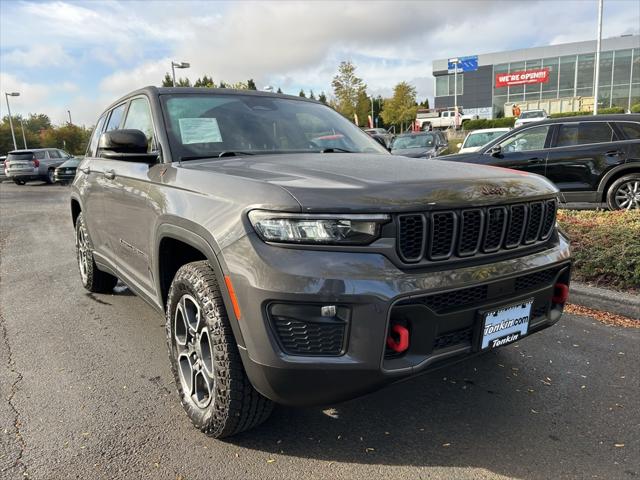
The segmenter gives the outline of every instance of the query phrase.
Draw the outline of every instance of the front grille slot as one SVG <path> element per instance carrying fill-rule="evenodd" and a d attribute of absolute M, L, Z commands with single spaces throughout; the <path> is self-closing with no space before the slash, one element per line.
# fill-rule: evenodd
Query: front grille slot
<path fill-rule="evenodd" d="M 426 218 L 420 214 L 412 214 L 410 215 L 402 215 L 398 217 L 399 229 L 399 236 L 398 241 L 401 258 L 406 262 L 415 262 L 420 260 L 424 255 L 424 249 L 426 233 Z"/>
<path fill-rule="evenodd" d="M 471 345 L 472 340 L 473 336 L 473 328 L 467 328 L 452 332 L 441 335 L 436 338 L 434 342 L 433 350 L 437 350 L 453 346 L 464 345 Z"/>
<path fill-rule="evenodd" d="M 441 260 L 449 258 L 452 253 L 457 227 L 455 212 L 437 212 L 432 215 L 429 242 L 429 258 L 432 260 Z"/>
<path fill-rule="evenodd" d="M 427 261 L 437 262 L 455 258 L 467 258 L 483 254 L 490 254 L 502 251 L 540 243 L 549 239 L 554 230 L 557 207 L 556 199 L 544 201 L 450 211 L 438 211 L 430 213 L 415 213 L 398 215 L 397 220 L 398 229 L 397 240 L 398 255 L 404 263 L 423 263 Z"/>
<path fill-rule="evenodd" d="M 515 291 L 518 292 L 533 289 L 544 285 L 548 285 L 554 280 L 558 273 L 557 267 L 548 269 L 518 277 L 515 282 Z"/>
<path fill-rule="evenodd" d="M 487 298 L 488 290 L 487 284 L 473 287 L 427 296 L 419 299 L 426 305 L 437 313 L 442 313 L 452 309 L 456 309 L 483 301 Z"/>

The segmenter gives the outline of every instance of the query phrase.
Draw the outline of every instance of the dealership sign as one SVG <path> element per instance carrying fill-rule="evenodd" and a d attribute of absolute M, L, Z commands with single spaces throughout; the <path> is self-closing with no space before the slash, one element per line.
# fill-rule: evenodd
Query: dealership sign
<path fill-rule="evenodd" d="M 549 68 L 545 68 L 541 69 L 529 70 L 507 73 L 500 73 L 495 75 L 495 86 L 496 88 L 508 86 L 542 83 L 547 83 L 549 80 Z"/>

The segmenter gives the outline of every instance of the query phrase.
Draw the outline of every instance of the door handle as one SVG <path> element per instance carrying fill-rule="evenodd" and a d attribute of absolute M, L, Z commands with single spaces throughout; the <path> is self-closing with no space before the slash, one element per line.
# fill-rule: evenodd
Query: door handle
<path fill-rule="evenodd" d="M 527 160 L 527 162 L 530 164 L 536 164 L 543 163 L 544 161 L 544 159 L 540 158 L 532 158 Z"/>
<path fill-rule="evenodd" d="M 108 179 L 114 179 L 116 175 L 114 170 L 105 170 L 104 172 L 104 176 Z"/>

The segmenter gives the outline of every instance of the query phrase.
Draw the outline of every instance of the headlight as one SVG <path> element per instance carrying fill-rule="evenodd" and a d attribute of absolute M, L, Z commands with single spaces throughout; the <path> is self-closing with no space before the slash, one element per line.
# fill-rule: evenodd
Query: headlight
<path fill-rule="evenodd" d="M 363 245 L 371 243 L 379 237 L 381 225 L 389 221 L 389 216 L 376 214 L 333 215 L 329 214 L 305 214 L 283 213 L 254 210 L 249 213 L 249 220 L 258 234 L 264 241 L 307 244 L 336 244 Z"/>

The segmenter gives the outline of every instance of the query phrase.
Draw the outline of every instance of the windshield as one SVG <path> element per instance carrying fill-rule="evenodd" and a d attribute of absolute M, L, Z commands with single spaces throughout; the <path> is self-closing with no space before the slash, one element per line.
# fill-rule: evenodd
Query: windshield
<path fill-rule="evenodd" d="M 477 133 L 470 133 L 467 137 L 464 143 L 463 148 L 477 147 L 481 147 L 485 145 L 491 141 L 505 134 L 506 130 L 504 131 L 483 132 Z"/>
<path fill-rule="evenodd" d="M 73 158 L 64 162 L 59 166 L 62 167 L 69 168 L 76 167 L 77 167 L 80 162 L 80 159 L 74 158 Z"/>
<path fill-rule="evenodd" d="M 207 94 L 181 94 L 161 96 L 168 135 L 175 160 L 205 157 L 217 157 L 224 153 L 237 155 L 248 154 L 293 153 L 331 151 L 388 154 L 385 149 L 356 126 L 327 106 L 306 101 L 268 96 L 211 93 Z"/>
<path fill-rule="evenodd" d="M 532 118 L 539 118 L 544 116 L 544 113 L 541 111 L 524 111 L 526 112 L 522 112 L 519 118 L 523 119 Z"/>
<path fill-rule="evenodd" d="M 424 148 L 433 147 L 435 144 L 435 136 L 432 134 L 427 134 L 425 135 L 421 135 L 401 136 L 397 137 L 393 143 L 392 148 L 394 150 L 417 148 Z"/>

